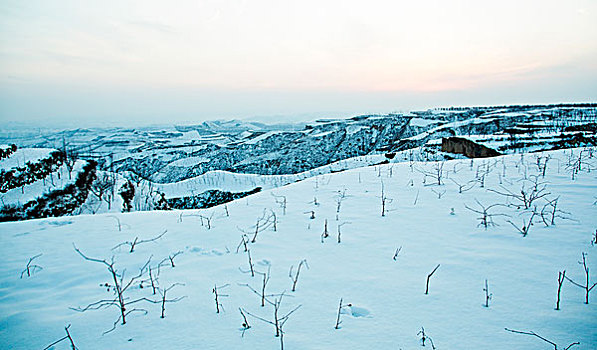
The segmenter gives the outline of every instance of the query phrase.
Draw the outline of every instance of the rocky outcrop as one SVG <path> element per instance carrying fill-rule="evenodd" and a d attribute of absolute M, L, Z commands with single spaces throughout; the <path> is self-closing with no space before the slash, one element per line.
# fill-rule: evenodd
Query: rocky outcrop
<path fill-rule="evenodd" d="M 502 155 L 495 150 L 479 144 L 467 139 L 459 137 L 450 137 L 448 138 L 442 138 L 442 146 L 441 150 L 444 152 L 460 154 L 470 158 L 479 158 L 492 157 Z"/>

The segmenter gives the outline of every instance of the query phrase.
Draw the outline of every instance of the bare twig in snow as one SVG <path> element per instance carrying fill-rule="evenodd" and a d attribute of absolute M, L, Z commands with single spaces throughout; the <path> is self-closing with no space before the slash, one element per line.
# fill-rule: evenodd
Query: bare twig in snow
<path fill-rule="evenodd" d="M 140 244 L 145 243 L 157 241 L 159 239 L 167 233 L 167 230 L 163 230 L 165 231 L 161 234 L 153 238 L 145 240 L 141 240 L 137 237 L 136 236 L 132 243 L 129 241 L 121 243 L 112 248 L 112 250 L 114 250 L 122 246 L 126 245 L 130 246 L 129 254 L 130 253 L 134 252 L 135 247 Z"/>
<path fill-rule="evenodd" d="M 589 269 L 586 263 L 586 254 L 584 251 L 582 254 L 582 261 L 579 261 L 579 264 L 583 266 L 583 268 L 585 275 L 585 285 L 580 284 L 574 281 L 567 276 L 564 276 L 565 280 L 566 279 L 573 284 L 585 290 L 585 304 L 589 304 L 589 294 L 592 289 L 597 285 L 597 283 L 591 284 L 593 285 L 590 284 L 589 273 Z"/>
<path fill-rule="evenodd" d="M 296 287 L 302 266 L 305 265 L 308 270 L 309 268 L 309 267 L 306 259 L 304 259 L 299 262 L 296 274 L 293 274 L 293 266 L 291 266 L 289 273 L 289 277 L 293 282 L 292 288 L 291 290 L 293 293 L 296 289 Z"/>
<path fill-rule="evenodd" d="M 70 326 L 71 327 L 70 323 L 69 325 L 65 327 L 65 329 L 66 335 L 62 338 L 50 344 L 42 350 L 47 350 L 53 348 L 53 346 L 65 340 L 69 340 L 71 350 L 76 350 L 78 349 L 75 345 L 71 335 L 69 331 Z"/>
<path fill-rule="evenodd" d="M 532 331 L 521 331 L 505 328 L 505 330 L 514 333 L 528 335 L 536 337 L 552 345 L 554 350 L 557 350 L 562 348 L 558 348 L 557 344 L 547 339 Z M 568 350 L 569 349 L 573 346 L 581 344 L 578 342 L 574 342 L 565 347 L 564 350 Z"/>
<path fill-rule="evenodd" d="M 44 254 L 40 253 L 30 258 L 27 264 L 25 269 L 21 272 L 20 277 L 20 278 L 24 278 L 23 277 L 26 272 L 28 278 L 29 277 L 37 271 L 44 269 L 40 266 L 35 264 L 31 264 L 33 260 L 43 255 Z"/>
<path fill-rule="evenodd" d="M 426 289 L 425 294 L 429 294 L 428 293 L 429 282 L 431 277 L 436 271 L 440 266 L 440 264 L 438 264 L 433 270 L 429 275 L 428 273 L 426 284 Z"/>

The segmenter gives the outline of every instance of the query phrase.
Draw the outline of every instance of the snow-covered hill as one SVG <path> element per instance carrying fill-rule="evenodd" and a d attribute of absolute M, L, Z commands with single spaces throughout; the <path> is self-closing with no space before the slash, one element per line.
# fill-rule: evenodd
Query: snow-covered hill
<path fill-rule="evenodd" d="M 202 175 L 211 171 L 228 171 L 236 173 L 274 175 L 298 174 L 349 158 L 403 151 L 423 147 L 426 151 L 435 152 L 442 137 L 455 136 L 473 137 L 503 153 L 532 149 L 543 150 L 591 145 L 597 143 L 595 136 L 597 116 L 597 104 L 578 105 L 474 107 L 416 111 L 406 114 L 366 115 L 343 119 L 322 119 L 310 123 L 267 125 L 260 123 L 237 121 L 225 121 L 207 122 L 196 125 L 143 127 L 127 129 L 117 128 L 103 128 L 48 131 L 0 130 L 0 143 L 16 143 L 21 147 L 59 147 L 65 142 L 76 150 L 80 157 L 98 160 L 101 170 L 122 172 L 129 171 L 151 181 L 161 183 L 173 183 Z M 589 125 L 584 129 L 573 129 L 580 125 Z"/>
<path fill-rule="evenodd" d="M 268 273 L 267 299 L 273 303 L 284 293 L 277 315 L 281 318 L 294 309 L 283 326 L 284 349 L 421 349 L 421 326 L 437 349 L 548 349 L 554 347 L 536 337 L 508 332 L 504 328 L 532 332 L 558 344 L 558 350 L 578 341 L 574 349 L 597 349 L 595 295 L 587 306 L 584 290 L 565 280 L 561 292 L 560 310 L 555 310 L 559 272 L 566 269 L 566 276 L 582 285 L 586 277 L 579 262 L 585 252 L 591 283 L 596 280 L 597 256 L 593 243 L 597 221 L 597 154 L 593 148 L 510 155 L 488 159 L 423 162 L 412 161 L 357 168 L 337 173 L 320 175 L 205 210 L 168 211 L 85 215 L 0 224 L 0 254 L 0 349 L 40 349 L 65 336 L 66 325 L 78 349 L 278 349 L 281 337 L 275 337 L 274 316 L 274 305 L 261 306 L 262 273 Z M 113 279 L 105 264 L 86 260 L 74 248 L 86 256 L 113 264 L 124 285 L 149 261 L 142 273 L 123 293 L 127 316 L 125 325 L 115 322 L 121 310 L 110 302 L 115 299 Z M 159 292 L 152 293 L 151 278 L 160 290 L 168 289 L 166 299 L 179 301 L 166 303 L 163 319 Z M 294 293 L 289 274 L 305 259 Z M 218 287 L 220 313 L 216 313 L 214 285 Z M 485 279 L 492 297 L 485 308 Z M 69 349 L 67 339 L 55 345 L 54 349 Z M 429 281 L 429 294 L 425 294 L 427 276 L 439 264 Z M 488 208 L 487 227 L 482 223 L 483 207 Z M 244 330 L 241 307 L 251 327 Z M 241 243 L 244 232 L 251 259 Z M 340 326 L 335 328 L 341 298 Z M 31 263 L 28 277 L 26 263 L 37 255 Z M 92 305 L 86 312 L 72 310 Z M 252 278 L 249 261 L 256 272 Z"/>

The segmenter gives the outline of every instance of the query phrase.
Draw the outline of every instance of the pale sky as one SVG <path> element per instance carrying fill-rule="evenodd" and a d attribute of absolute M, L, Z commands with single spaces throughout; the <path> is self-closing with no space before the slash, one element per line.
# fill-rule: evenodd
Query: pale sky
<path fill-rule="evenodd" d="M 126 121 L 143 123 L 198 122 L 209 119 L 251 118 L 278 121 L 289 121 L 331 116 L 349 116 L 362 113 L 379 113 L 444 106 L 597 101 L 597 0 L 439 0 L 401 1 L 302 0 L 298 1 L 270 0 L 129 1 L 3 0 L 0 4 L 0 120 L 82 124 L 117 124 Z"/>

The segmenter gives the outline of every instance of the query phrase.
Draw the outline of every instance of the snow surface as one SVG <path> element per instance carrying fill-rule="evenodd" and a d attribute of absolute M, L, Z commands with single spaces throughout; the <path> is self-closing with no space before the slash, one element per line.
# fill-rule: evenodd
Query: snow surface
<path fill-rule="evenodd" d="M 276 130 L 272 131 L 269 131 L 263 134 L 251 139 L 245 141 L 242 143 L 249 144 L 256 144 L 268 138 L 273 135 L 280 134 L 288 133 L 287 131 L 281 130 Z"/>
<path fill-rule="evenodd" d="M 584 291 L 568 282 L 563 284 L 561 310 L 554 311 L 558 272 L 566 269 L 566 276 L 582 282 L 581 252 L 586 252 L 590 270 L 597 271 L 597 254 L 590 241 L 597 224 L 596 205 L 597 181 L 596 172 L 580 172 L 573 181 L 566 167 L 570 150 L 552 152 L 545 180 L 551 199 L 560 196 L 558 207 L 569 213 L 572 220 L 557 220 L 555 226 L 545 227 L 539 219 L 524 238 L 502 216 L 494 218 L 497 225 L 486 230 L 478 226 L 477 216 L 463 205 L 506 203 L 502 196 L 487 190 L 506 188 L 515 191 L 537 172 L 535 157 L 546 154 L 513 155 L 483 160 L 456 160 L 443 163 L 449 178 L 461 184 L 475 179 L 478 169 L 491 168 L 482 188 L 477 181 L 471 190 L 459 194 L 457 185 L 447 178 L 442 186 L 434 186 L 425 172 L 432 172 L 437 163 L 402 163 L 362 168 L 312 178 L 274 190 L 277 196 L 287 196 L 286 216 L 269 190 L 227 204 L 228 217 L 222 205 L 211 209 L 66 217 L 0 224 L 2 263 L 0 267 L 0 349 L 41 349 L 64 336 L 64 327 L 71 323 L 70 332 L 80 349 L 279 349 L 273 326 L 248 316 L 251 327 L 242 337 L 239 307 L 268 320 L 272 318 L 272 306 L 261 307 L 259 297 L 240 284 L 247 283 L 259 291 L 262 279 L 240 271 L 248 268 L 246 252 L 235 253 L 241 235 L 239 228 L 250 231 L 265 208 L 277 212 L 277 231 L 264 230 L 249 247 L 257 271 L 272 271 L 266 293 L 286 293 L 280 310 L 283 314 L 302 304 L 284 326 L 285 349 L 421 349 L 418 333 L 422 325 L 438 349 L 547 349 L 551 346 L 537 338 L 505 332 L 504 327 L 535 332 L 565 347 L 574 340 L 582 343 L 573 349 L 597 349 L 597 298 L 584 305 Z M 163 266 L 158 280 L 161 287 L 184 282 L 167 293 L 170 298 L 187 296 L 178 302 L 166 304 L 166 317 L 161 320 L 159 304 L 135 304 L 148 312 L 130 314 L 126 325 L 117 325 L 115 330 L 102 336 L 119 316 L 115 307 L 81 313 L 70 309 L 113 297 L 101 284 L 112 281 L 104 265 L 84 260 L 74 250 L 73 243 L 90 257 L 114 260 L 117 268 L 132 277 L 151 255 L 152 267 L 174 252 L 181 251 L 175 267 Z M 290 292 L 289 268 L 305 258 L 310 269 L 302 268 L 296 292 Z M 167 233 L 155 242 L 139 244 L 131 254 L 126 247 L 111 249 L 122 242 L 155 237 L 167 229 Z M 494 209 L 517 223 L 528 216 L 521 210 L 506 206 Z M 18 278 L 30 257 L 42 253 L 34 262 L 44 268 L 29 277 Z M 221 289 L 224 312 L 216 314 L 212 290 L 214 284 L 230 286 Z M 141 289 L 136 283 L 128 290 L 130 298 L 154 298 L 149 287 Z M 340 297 L 352 306 L 343 308 L 341 329 L 334 329 Z M 392 199 L 385 217 L 381 217 L 381 182 L 386 196 Z M 483 307 L 485 278 L 493 296 L 489 308 Z M 431 278 L 429 295 L 424 295 L 426 275 L 438 264 L 442 264 Z M 208 230 L 198 215 L 212 216 L 212 227 Z M 346 189 L 346 195 L 337 214 L 337 197 Z M 320 242 L 326 219 L 330 237 Z M 342 223 L 342 243 L 337 243 L 337 229 Z M 395 261 L 392 257 L 399 246 L 403 248 Z M 63 341 L 54 349 L 69 349 Z M 309 219 L 312 210 L 317 218 Z"/>
<path fill-rule="evenodd" d="M 410 124 L 414 126 L 422 127 L 426 127 L 433 124 L 441 123 L 443 121 L 439 120 L 435 120 L 420 118 L 416 117 L 411 119 Z"/>

